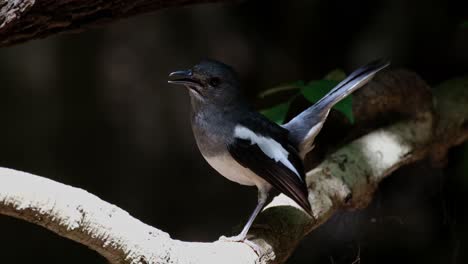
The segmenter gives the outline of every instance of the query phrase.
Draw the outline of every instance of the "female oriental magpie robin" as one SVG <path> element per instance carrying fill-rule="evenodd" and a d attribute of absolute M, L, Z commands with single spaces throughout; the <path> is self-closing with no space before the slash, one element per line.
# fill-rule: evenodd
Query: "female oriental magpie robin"
<path fill-rule="evenodd" d="M 385 61 L 376 61 L 358 69 L 341 82 L 320 100 L 284 125 L 280 126 L 270 121 L 253 109 L 246 101 L 241 92 L 239 80 L 232 68 L 220 62 L 207 60 L 196 65 L 190 70 L 171 72 L 169 83 L 183 85 L 188 88 L 192 105 L 191 118 L 192 129 L 198 146 L 203 156 L 211 166 L 228 179 L 243 185 L 256 186 L 258 190 L 258 202 L 257 206 L 240 234 L 234 237 L 228 238 L 229 241 L 244 241 L 249 230 L 254 220 L 266 203 L 270 189 L 274 187 L 292 199 L 310 215 L 311 211 L 308 195 L 303 164 L 304 157 L 313 147 L 314 139 L 321 129 L 331 108 L 338 102 L 365 84 L 379 71 L 390 64 Z"/>

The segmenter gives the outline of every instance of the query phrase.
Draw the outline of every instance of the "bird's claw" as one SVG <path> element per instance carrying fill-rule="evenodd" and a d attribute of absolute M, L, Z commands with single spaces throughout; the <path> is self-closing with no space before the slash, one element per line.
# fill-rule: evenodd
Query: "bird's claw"
<path fill-rule="evenodd" d="M 259 256 L 261 255 L 262 251 L 261 247 L 252 241 L 248 240 L 245 236 L 238 235 L 230 237 L 222 236 L 219 238 L 219 241 L 226 242 L 236 242 L 243 243 L 247 245 L 254 250 L 258 257 Z"/>

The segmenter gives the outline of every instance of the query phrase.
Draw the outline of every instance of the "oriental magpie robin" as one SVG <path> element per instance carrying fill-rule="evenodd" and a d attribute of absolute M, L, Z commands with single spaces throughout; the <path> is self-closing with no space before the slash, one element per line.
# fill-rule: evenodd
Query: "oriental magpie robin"
<path fill-rule="evenodd" d="M 271 122 L 252 108 L 242 95 L 241 86 L 234 70 L 223 63 L 211 60 L 205 60 L 188 70 L 171 72 L 169 83 L 182 85 L 188 88 L 192 105 L 191 116 L 192 129 L 199 149 L 209 164 L 222 175 L 230 180 L 243 185 L 256 186 L 258 190 L 258 204 L 240 234 L 227 240 L 234 241 L 244 241 L 249 230 L 254 220 L 266 203 L 269 191 L 273 187 L 291 198 L 311 216 L 311 210 L 308 195 L 303 164 L 304 157 L 313 147 L 314 139 L 321 129 L 331 108 L 338 102 L 365 84 L 379 71 L 390 64 L 386 61 L 379 60 L 357 69 L 335 87 L 320 100 L 287 123 L 281 126 Z"/>

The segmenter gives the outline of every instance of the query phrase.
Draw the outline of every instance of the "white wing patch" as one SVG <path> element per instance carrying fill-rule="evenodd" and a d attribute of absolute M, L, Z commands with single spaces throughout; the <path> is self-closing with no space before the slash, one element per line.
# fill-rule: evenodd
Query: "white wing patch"
<path fill-rule="evenodd" d="M 300 176 L 296 169 L 288 159 L 289 153 L 286 149 L 283 148 L 281 144 L 274 140 L 274 139 L 258 135 L 249 129 L 241 125 L 237 125 L 234 130 L 234 137 L 246 140 L 250 140 L 251 144 L 257 144 L 261 150 L 269 157 L 277 162 L 280 162 L 292 171 L 302 180 Z"/>

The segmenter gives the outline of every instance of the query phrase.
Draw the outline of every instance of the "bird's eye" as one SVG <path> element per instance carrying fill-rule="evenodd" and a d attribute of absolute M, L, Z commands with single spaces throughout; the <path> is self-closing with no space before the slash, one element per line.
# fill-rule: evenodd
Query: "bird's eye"
<path fill-rule="evenodd" d="M 215 77 L 214 77 L 210 79 L 209 82 L 210 86 L 215 87 L 216 87 L 220 84 L 221 80 L 219 78 Z"/>

